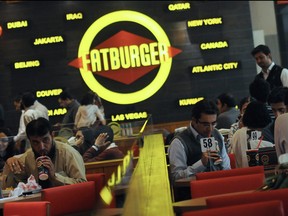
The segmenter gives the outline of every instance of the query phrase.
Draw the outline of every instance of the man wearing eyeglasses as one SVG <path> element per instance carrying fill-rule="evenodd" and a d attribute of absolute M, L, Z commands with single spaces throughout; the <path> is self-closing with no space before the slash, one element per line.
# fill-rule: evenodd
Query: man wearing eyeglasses
<path fill-rule="evenodd" d="M 195 104 L 192 109 L 192 117 L 190 125 L 183 131 L 175 135 L 168 149 L 169 160 L 170 164 L 170 173 L 173 181 L 183 178 L 189 177 L 199 172 L 231 169 L 230 165 L 230 161 L 224 145 L 224 138 L 215 127 L 216 125 L 218 110 L 217 105 L 212 101 L 204 99 Z M 219 148 L 219 152 L 210 150 L 203 152 L 200 144 L 201 138 L 208 138 L 213 137 Z"/>

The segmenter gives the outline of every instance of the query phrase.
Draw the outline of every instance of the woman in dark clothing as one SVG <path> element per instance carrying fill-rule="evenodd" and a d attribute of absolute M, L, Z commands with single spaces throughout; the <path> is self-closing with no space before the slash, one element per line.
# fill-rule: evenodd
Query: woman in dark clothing
<path fill-rule="evenodd" d="M 94 144 L 96 137 L 96 130 L 93 128 L 82 128 L 76 132 L 76 134 L 75 139 L 76 137 L 75 145 L 72 146 L 82 155 Z"/>
<path fill-rule="evenodd" d="M 15 155 L 15 143 L 13 139 L 13 137 L 10 130 L 7 128 L 0 128 L 0 172 L 2 172 L 6 161 L 9 157 L 11 157 Z"/>

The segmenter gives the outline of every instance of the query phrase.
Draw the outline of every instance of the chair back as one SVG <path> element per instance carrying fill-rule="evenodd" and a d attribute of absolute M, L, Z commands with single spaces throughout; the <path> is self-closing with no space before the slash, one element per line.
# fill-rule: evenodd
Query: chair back
<path fill-rule="evenodd" d="M 6 216 L 29 216 L 33 215 L 42 216 L 50 216 L 50 205 L 51 203 L 47 201 L 29 201 L 27 202 L 8 202 L 4 203 L 3 210 L 3 215 Z"/>
<path fill-rule="evenodd" d="M 93 181 L 95 184 L 95 197 L 96 201 L 99 201 L 100 197 L 100 192 L 105 185 L 105 174 L 103 173 L 89 173 L 91 174 L 86 174 L 86 177 L 87 181 Z"/>
<path fill-rule="evenodd" d="M 68 139 L 73 136 L 74 136 L 74 131 L 70 128 L 66 127 L 62 127 L 59 131 L 57 136 L 63 137 L 67 139 Z"/>
<path fill-rule="evenodd" d="M 51 202 L 51 216 L 61 216 L 66 214 L 77 213 L 92 211 L 95 205 L 95 183 L 91 181 L 87 181 L 89 182 L 85 182 L 68 185 L 61 186 L 57 187 L 49 188 L 42 190 L 42 200 Z"/>
<path fill-rule="evenodd" d="M 235 169 L 236 167 L 236 163 L 235 154 L 233 153 L 229 153 L 228 156 L 230 160 L 230 165 L 231 169 Z"/>
<path fill-rule="evenodd" d="M 235 176 L 242 175 L 256 174 L 258 173 L 263 175 L 263 177 L 265 176 L 264 171 L 264 166 L 252 166 L 254 167 L 249 167 L 237 168 L 229 170 L 222 170 L 210 172 L 205 172 L 197 173 L 195 174 L 196 180 L 201 180 L 215 178 L 219 178 Z"/>
<path fill-rule="evenodd" d="M 282 201 L 278 200 L 271 200 L 271 201 L 252 203 L 250 203 L 246 205 L 236 205 L 223 207 L 219 208 L 207 209 L 189 212 L 186 212 L 181 215 L 185 216 L 213 216 L 226 215 L 241 216 L 245 215 L 246 216 L 253 216 L 257 215 L 266 216 L 284 216 L 283 206 Z"/>
<path fill-rule="evenodd" d="M 210 197 L 206 199 L 207 207 L 210 208 L 215 208 L 228 206 L 233 205 L 246 204 L 254 202 L 260 202 L 272 200 L 276 200 L 274 199 L 280 200 L 283 202 L 283 206 L 285 215 L 288 215 L 288 188 L 284 188 L 286 189 L 280 189 L 268 191 L 260 191 L 251 193 L 235 195 L 230 195 L 218 197 Z"/>
<path fill-rule="evenodd" d="M 249 174 L 251 175 L 246 175 L 234 176 L 222 178 L 216 178 L 212 179 L 200 180 L 201 181 L 195 180 L 190 182 L 190 187 L 191 197 L 194 198 L 210 196 L 221 194 L 237 192 L 252 190 L 255 190 L 263 185 L 264 181 L 265 178 L 264 178 L 263 174 Z"/>
<path fill-rule="evenodd" d="M 68 144 L 70 143 L 68 141 L 67 138 L 59 136 L 55 136 L 54 139 L 56 141 L 57 141 Z"/>

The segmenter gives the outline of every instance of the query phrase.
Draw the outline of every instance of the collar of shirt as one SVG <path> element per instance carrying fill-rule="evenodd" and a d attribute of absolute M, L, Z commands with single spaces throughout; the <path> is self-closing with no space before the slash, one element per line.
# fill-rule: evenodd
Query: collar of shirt
<path fill-rule="evenodd" d="M 117 147 L 117 145 L 113 142 L 105 149 L 111 149 L 109 148 Z"/>
<path fill-rule="evenodd" d="M 192 124 L 190 124 L 189 127 L 194 137 L 197 139 L 198 134 L 201 138 L 201 136 L 192 126 Z"/>
<path fill-rule="evenodd" d="M 262 70 L 265 80 L 267 78 L 270 72 L 275 64 L 275 62 L 272 62 L 269 67 L 268 66 L 267 72 L 265 72 Z"/>

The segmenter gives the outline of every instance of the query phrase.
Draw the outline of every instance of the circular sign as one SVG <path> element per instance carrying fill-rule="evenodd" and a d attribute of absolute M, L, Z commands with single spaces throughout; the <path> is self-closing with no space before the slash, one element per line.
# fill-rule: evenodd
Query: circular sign
<path fill-rule="evenodd" d="M 93 40 L 101 30 L 111 24 L 118 22 L 134 22 L 145 27 L 152 33 L 159 43 L 163 43 L 168 47 L 170 47 L 170 43 L 168 38 L 166 34 L 159 24 L 149 17 L 141 13 L 133 11 L 125 10 L 121 10 L 123 11 L 118 11 L 107 14 L 95 21 L 88 29 L 85 33 L 80 43 L 78 54 L 79 59 L 84 54 L 90 53 L 90 48 Z M 172 58 L 168 58 L 165 62 L 161 62 L 159 70 L 156 76 L 152 82 L 142 89 L 134 92 L 128 93 L 120 93 L 112 91 L 107 88 L 99 83 L 95 78 L 91 71 L 87 71 L 80 67 L 80 72 L 83 79 L 90 89 L 97 93 L 100 97 L 108 101 L 118 104 L 131 104 L 139 102 L 144 100 L 150 97 L 158 91 L 162 86 L 165 82 L 169 74 L 172 63 Z"/>

